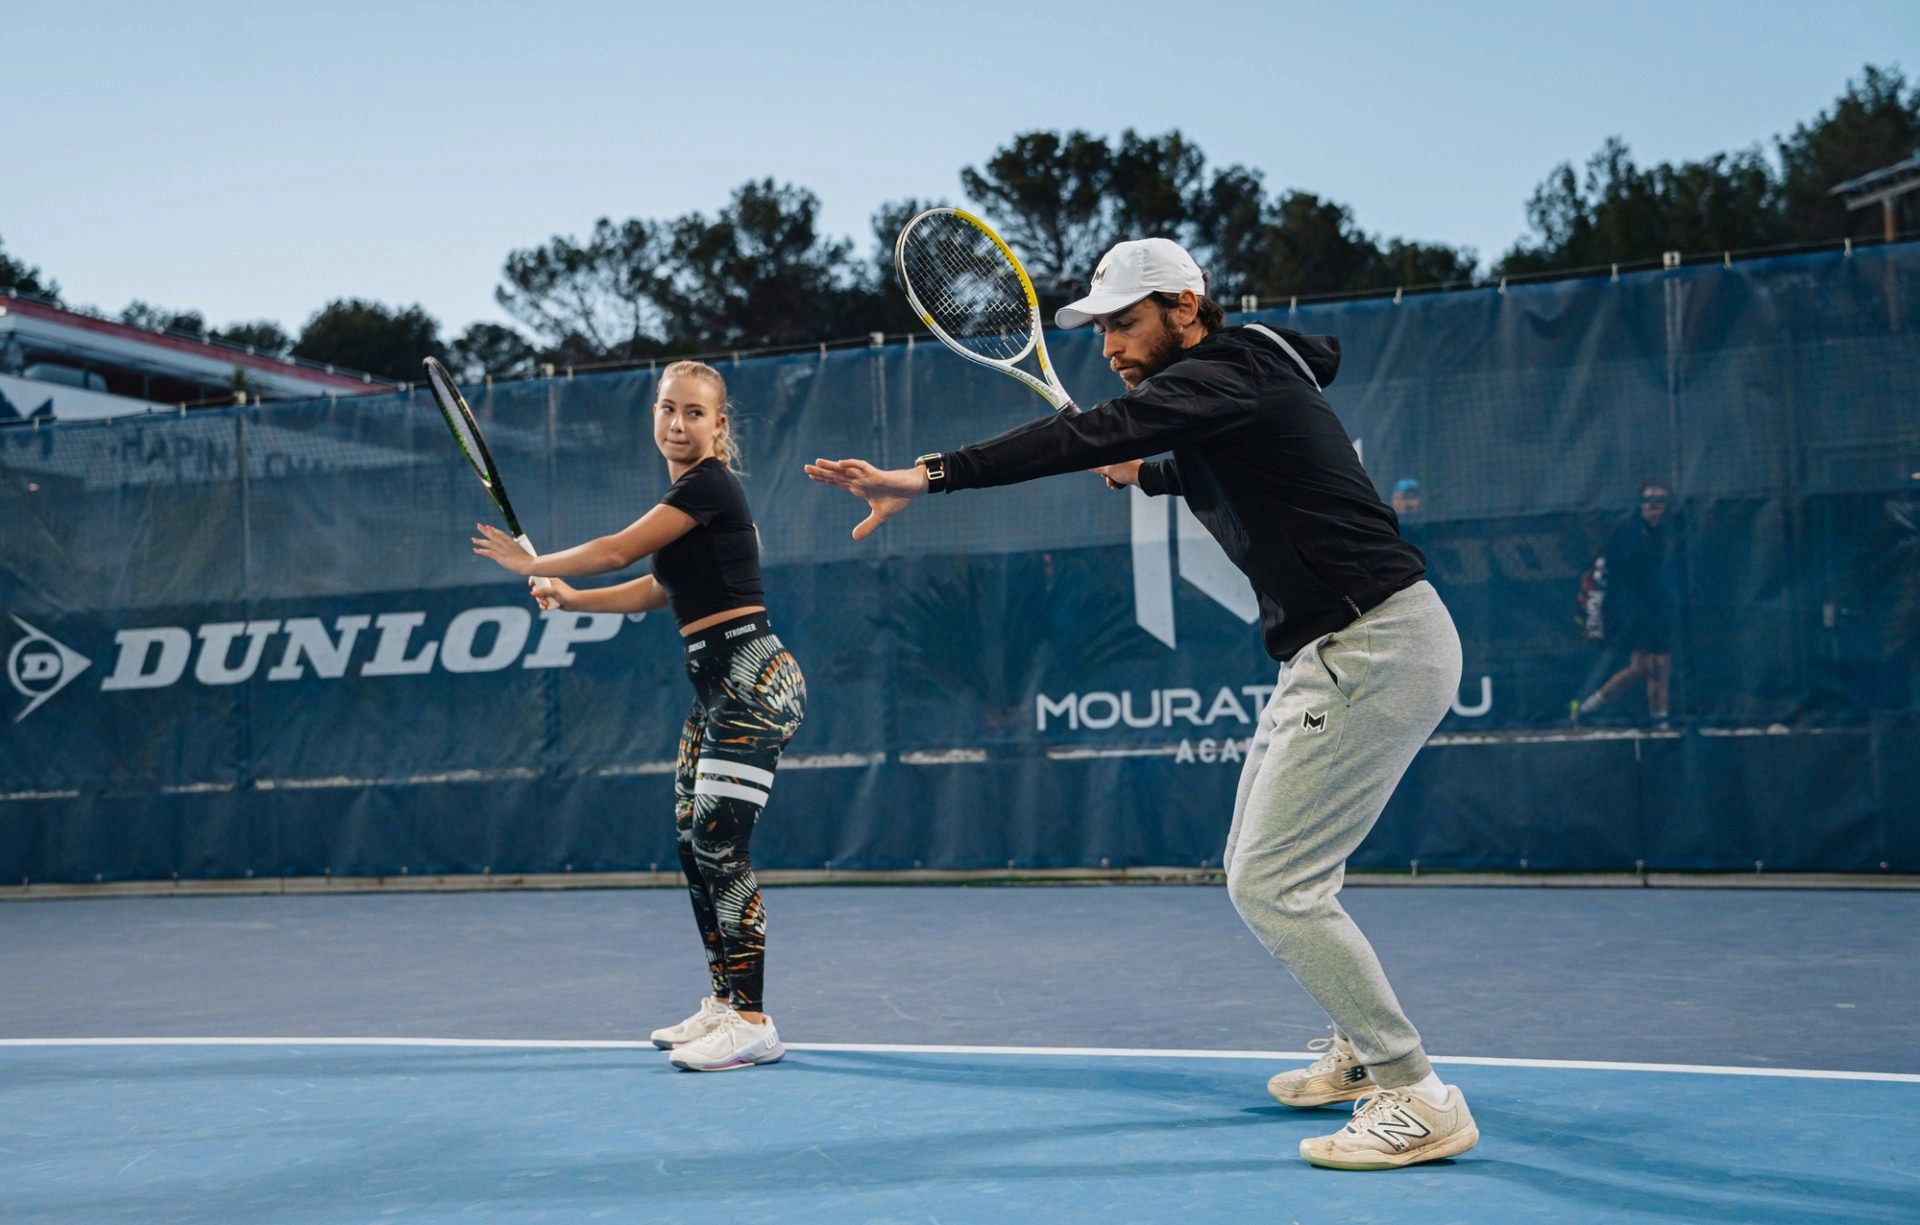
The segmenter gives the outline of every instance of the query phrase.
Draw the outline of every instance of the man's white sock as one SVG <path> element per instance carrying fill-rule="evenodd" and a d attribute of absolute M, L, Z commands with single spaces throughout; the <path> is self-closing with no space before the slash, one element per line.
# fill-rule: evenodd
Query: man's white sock
<path fill-rule="evenodd" d="M 1434 1071 L 1429 1071 L 1426 1077 L 1412 1085 L 1406 1087 L 1406 1091 L 1413 1093 L 1430 1106 L 1439 1107 L 1445 1104 L 1447 1096 L 1447 1087 Z"/>

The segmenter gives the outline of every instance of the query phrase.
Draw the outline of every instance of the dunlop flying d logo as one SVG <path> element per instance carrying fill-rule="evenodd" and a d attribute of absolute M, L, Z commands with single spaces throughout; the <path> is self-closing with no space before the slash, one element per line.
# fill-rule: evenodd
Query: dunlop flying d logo
<path fill-rule="evenodd" d="M 28 699 L 28 704 L 15 717 L 14 722 L 20 722 L 89 667 L 91 660 L 61 643 L 15 615 L 11 619 L 28 635 L 14 644 L 7 657 L 8 679 L 17 692 Z"/>

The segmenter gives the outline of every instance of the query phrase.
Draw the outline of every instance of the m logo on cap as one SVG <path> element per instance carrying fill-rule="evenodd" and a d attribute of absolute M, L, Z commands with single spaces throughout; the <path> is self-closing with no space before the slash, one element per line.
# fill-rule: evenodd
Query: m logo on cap
<path fill-rule="evenodd" d="M 1157 237 L 1120 242 L 1106 252 L 1096 266 L 1087 295 L 1057 310 L 1054 319 L 1061 328 L 1079 327 L 1129 307 L 1153 294 L 1189 292 L 1204 297 L 1208 286 L 1205 275 L 1186 250 L 1171 240 Z"/>

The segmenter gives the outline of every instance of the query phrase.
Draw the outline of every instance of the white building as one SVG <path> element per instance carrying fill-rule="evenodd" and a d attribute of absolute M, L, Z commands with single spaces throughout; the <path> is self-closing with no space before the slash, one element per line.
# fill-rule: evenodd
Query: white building
<path fill-rule="evenodd" d="M 0 425 L 23 420 L 63 420 L 103 418 L 263 399 L 297 399 L 391 391 L 393 384 L 370 375 L 298 359 L 256 353 L 252 348 L 180 332 L 163 331 L 112 321 L 27 298 L 0 294 Z"/>

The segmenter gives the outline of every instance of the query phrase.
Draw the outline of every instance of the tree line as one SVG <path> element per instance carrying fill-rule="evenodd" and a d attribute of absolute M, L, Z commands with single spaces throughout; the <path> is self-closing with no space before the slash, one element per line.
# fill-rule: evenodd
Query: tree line
<path fill-rule="evenodd" d="M 1021 255 L 1048 309 L 1081 293 L 1101 252 L 1123 237 L 1156 234 L 1177 238 L 1209 269 L 1214 297 L 1233 307 L 1242 296 L 1324 295 L 1420 286 L 1466 286 L 1506 276 L 1540 274 L 1657 258 L 1664 251 L 1748 250 L 1880 232 L 1879 214 L 1850 213 L 1829 191 L 1834 184 L 1912 156 L 1920 147 L 1920 91 L 1898 69 L 1867 66 L 1828 109 L 1771 142 L 1691 161 L 1639 166 L 1624 141 L 1611 138 L 1580 167 L 1564 162 L 1542 179 L 1526 205 L 1529 233 L 1485 268 L 1473 248 L 1370 234 L 1344 204 L 1300 189 L 1271 190 L 1261 169 L 1238 165 L 1211 167 L 1201 149 L 1175 129 L 1159 135 L 1037 131 L 1020 134 L 958 177 L 965 200 L 995 224 Z M 868 250 L 819 230 L 820 199 L 803 187 L 762 178 L 742 184 L 712 216 L 696 211 L 669 220 L 601 218 L 585 236 L 561 235 L 506 255 L 495 297 L 517 327 L 479 321 L 449 340 L 426 310 L 348 298 L 326 303 L 294 336 L 267 319 L 210 330 L 200 314 L 133 302 L 120 315 L 127 322 L 214 336 L 274 355 L 290 354 L 399 380 L 413 380 L 427 354 L 450 361 L 466 377 L 527 375 L 541 362 L 573 367 L 638 361 L 669 354 L 727 352 L 814 343 L 918 326 L 894 284 L 891 244 L 907 217 L 937 201 L 895 200 L 874 211 Z M 59 284 L 0 248 L 0 287 L 59 300 Z M 1900 221 L 1913 228 L 1915 202 L 1909 196 Z"/>

